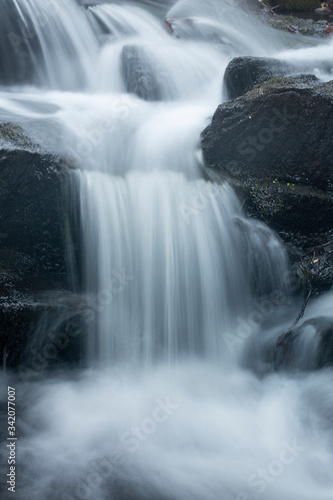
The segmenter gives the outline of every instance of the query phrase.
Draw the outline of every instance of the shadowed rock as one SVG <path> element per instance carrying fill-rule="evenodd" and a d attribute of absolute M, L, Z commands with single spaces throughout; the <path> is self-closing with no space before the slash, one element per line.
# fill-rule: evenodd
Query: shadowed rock
<path fill-rule="evenodd" d="M 66 242 L 69 229 L 69 223 L 64 193 L 69 176 L 69 170 L 59 158 L 44 151 L 26 137 L 22 129 L 11 124 L 1 124 L 0 129 L 0 357 L 6 352 L 8 364 L 13 365 L 22 353 L 31 332 L 31 325 L 35 324 L 43 307 L 41 302 L 35 301 L 35 297 L 43 291 L 51 289 L 62 289 L 69 286 L 67 272 Z"/>
<path fill-rule="evenodd" d="M 223 104 L 218 107 L 209 126 L 202 132 L 202 146 L 205 162 L 208 167 L 233 183 L 244 201 L 250 214 L 264 221 L 280 233 L 287 241 L 296 242 L 297 247 L 305 248 L 329 240 L 333 224 L 333 149 L 331 138 L 331 132 L 333 124 L 333 82 L 323 83 L 311 76 L 271 79 L 241 97 Z M 331 287 L 333 283 L 325 281 L 324 288 Z M 299 240 L 304 238 L 300 246 Z"/>
<path fill-rule="evenodd" d="M 269 58 L 264 58 L 252 57 L 248 57 L 238 57 L 233 59 L 229 64 L 226 69 L 224 77 L 224 93 L 228 99 L 234 99 L 253 89 L 254 86 L 274 77 L 284 77 L 289 70 L 290 73 L 290 67 L 286 64 L 284 64 L 277 60 Z"/>
<path fill-rule="evenodd" d="M 321 0 L 272 0 L 270 3 L 272 7 L 276 7 L 276 11 L 281 12 L 290 12 L 301 11 L 299 12 L 313 11 L 317 8 L 321 7 Z"/>

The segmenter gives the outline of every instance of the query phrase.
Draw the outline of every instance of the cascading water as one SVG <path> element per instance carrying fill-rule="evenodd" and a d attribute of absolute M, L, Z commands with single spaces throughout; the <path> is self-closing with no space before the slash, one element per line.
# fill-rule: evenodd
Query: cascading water
<path fill-rule="evenodd" d="M 21 123 L 42 146 L 58 152 L 73 168 L 71 197 L 79 227 L 75 227 L 79 243 L 77 293 L 87 305 L 98 303 L 98 313 L 86 327 L 83 349 L 89 368 L 76 374 L 64 372 L 29 385 L 26 392 L 20 391 L 22 414 L 20 428 L 20 476 L 16 498 L 124 500 L 255 500 L 259 499 L 324 500 L 331 498 L 333 454 L 329 417 L 333 402 L 330 370 L 301 377 L 273 374 L 260 379 L 241 367 L 241 361 L 259 366 L 263 332 L 273 338 L 275 330 L 288 327 L 297 310 L 288 294 L 288 261 L 280 241 L 264 224 L 245 218 L 240 201 L 227 183 L 219 184 L 204 178 L 199 142 L 199 134 L 221 100 L 221 79 L 228 62 L 234 55 L 255 54 L 297 58 L 297 50 L 288 51 L 283 39 L 262 26 L 229 2 L 178 1 L 167 13 L 175 36 L 171 36 L 165 23 L 148 12 L 152 2 L 114 2 L 83 8 L 71 2 L 16 0 L 9 5 L 0 1 L 1 20 L 22 43 L 30 59 L 2 59 L 3 83 L 12 87 L 0 89 L 1 118 Z M 273 306 L 264 323 L 256 318 L 268 300 Z M 300 50 L 300 66 L 308 51 L 320 53 L 321 46 Z M 333 296 L 325 297 L 325 311 L 329 309 Z M 167 2 L 159 2 L 159 8 L 167 10 Z M 299 38 L 296 42 L 304 48 L 306 42 Z M 303 350 L 311 350 L 311 339 Z"/>

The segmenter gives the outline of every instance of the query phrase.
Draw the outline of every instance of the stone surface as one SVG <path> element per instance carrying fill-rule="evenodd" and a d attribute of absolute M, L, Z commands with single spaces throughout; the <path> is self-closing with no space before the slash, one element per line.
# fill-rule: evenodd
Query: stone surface
<path fill-rule="evenodd" d="M 288 65 L 284 64 L 277 60 L 271 58 L 267 58 L 249 57 L 238 57 L 233 59 L 229 64 L 225 72 L 224 79 L 224 93 L 226 98 L 230 99 L 234 99 L 253 89 L 254 86 L 274 77 L 280 77 L 285 76 L 290 69 Z"/>
<path fill-rule="evenodd" d="M 64 289 L 69 286 L 67 273 L 66 244 L 69 228 L 69 219 L 64 195 L 69 176 L 69 169 L 58 157 L 48 154 L 30 140 L 20 128 L 10 124 L 0 124 L 0 356 L 2 360 L 5 352 L 8 366 L 14 365 L 28 340 L 32 325 L 36 322 L 45 305 L 35 300 L 36 296 L 50 289 Z"/>
<path fill-rule="evenodd" d="M 243 96 L 220 105 L 216 111 L 211 123 L 202 134 L 202 146 L 205 162 L 208 167 L 233 183 L 250 214 L 266 222 L 299 250 L 299 258 L 303 258 L 312 246 L 317 246 L 330 240 L 333 227 L 333 148 L 330 133 L 333 123 L 333 82 L 321 83 L 313 76 L 300 76 L 298 77 L 271 79 L 255 88 Z M 321 273 L 326 276 L 324 281 L 319 280 L 318 285 L 329 289 L 333 283 L 327 276 L 331 276 L 331 259 L 326 259 L 326 265 L 330 267 Z"/>
<path fill-rule="evenodd" d="M 135 94 L 142 99 L 149 101 L 155 101 L 160 100 L 162 96 L 158 72 L 154 71 L 154 64 L 143 47 L 132 45 L 127 45 L 123 47 L 121 58 L 121 71 L 124 84 L 127 92 Z"/>
<path fill-rule="evenodd" d="M 321 4 L 320 0 L 270 0 L 270 6 L 274 7 L 278 6 L 277 11 L 280 12 L 294 12 L 299 11 L 304 12 L 309 11 L 313 11 L 317 8 L 321 8 Z"/>

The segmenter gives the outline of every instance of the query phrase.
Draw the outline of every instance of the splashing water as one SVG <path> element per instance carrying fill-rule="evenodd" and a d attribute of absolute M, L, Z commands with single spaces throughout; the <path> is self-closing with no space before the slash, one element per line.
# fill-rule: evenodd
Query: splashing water
<path fill-rule="evenodd" d="M 77 214 L 80 247 L 76 293 L 99 302 L 100 312 L 85 333 L 84 354 L 90 369 L 42 377 L 28 385 L 16 380 L 22 412 L 19 419 L 20 445 L 17 498 L 124 500 L 282 500 L 327 500 L 333 496 L 332 475 L 333 452 L 331 415 L 333 402 L 330 370 L 304 375 L 267 374 L 267 370 L 256 369 L 262 379 L 242 368 L 242 362 L 261 367 L 260 346 L 288 324 L 296 312 L 287 291 L 288 261 L 278 238 L 263 224 L 246 218 L 241 209 L 242 203 L 226 183 L 217 184 L 204 178 L 199 141 L 200 133 L 221 100 L 223 73 L 232 56 L 249 54 L 272 56 L 300 63 L 325 51 L 324 60 L 330 62 L 330 43 L 310 46 L 303 38 L 274 33 L 231 2 L 206 1 L 152 2 L 109 2 L 83 8 L 73 1 L 18 0 L 0 3 L 1 22 L 0 105 L 2 119 L 20 122 L 44 148 L 57 152 L 73 167 L 72 198 Z M 315 305 L 316 311 L 332 309 L 332 294 Z M 314 345 L 311 339 L 302 348 L 306 359 Z M 151 14 L 166 12 L 167 23 Z"/>

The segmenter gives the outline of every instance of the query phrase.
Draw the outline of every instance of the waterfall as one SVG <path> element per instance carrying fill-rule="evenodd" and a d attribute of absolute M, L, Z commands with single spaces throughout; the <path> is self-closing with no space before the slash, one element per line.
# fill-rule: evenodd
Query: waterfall
<path fill-rule="evenodd" d="M 22 381 L 19 375 L 4 373 L 17 386 L 20 400 L 20 442 L 18 499 L 75 500 L 94 498 L 98 500 L 266 500 L 326 500 L 332 496 L 332 371 L 311 372 L 311 354 L 317 347 L 315 326 L 304 325 L 306 336 L 299 343 L 301 366 L 310 370 L 305 374 L 271 372 L 266 362 L 279 333 L 289 327 L 299 310 L 288 287 L 289 264 L 286 251 L 278 236 L 264 224 L 245 215 L 242 202 L 228 183 L 209 177 L 203 165 L 199 136 L 222 99 L 222 77 L 231 57 L 246 54 L 304 60 L 307 54 L 319 54 L 323 45 L 308 47 L 303 38 L 272 31 L 231 0 L 213 0 L 77 2 L 73 0 L 0 0 L 0 111 L 2 119 L 20 123 L 41 146 L 60 155 L 71 168 L 70 204 L 73 208 L 71 224 L 76 240 L 72 255 L 73 291 L 48 297 L 65 302 L 74 299 L 93 313 L 81 329 L 83 367 L 73 371 L 61 366 L 55 373 L 42 372 L 31 382 Z M 42 344 L 50 328 L 61 324 L 62 319 L 54 309 L 36 328 L 33 341 Z M 332 293 L 312 304 L 304 323 L 318 314 L 331 319 Z"/>
<path fill-rule="evenodd" d="M 252 270 L 260 260 L 261 287 L 268 283 L 272 289 L 286 289 L 280 277 L 286 270 L 286 257 L 276 238 L 265 228 L 252 224 L 246 230 L 241 223 L 242 218 L 238 201 L 228 185 L 215 186 L 202 180 L 188 181 L 182 173 L 153 171 L 149 172 L 131 172 L 124 178 L 115 178 L 98 173 L 89 173 L 82 178 L 80 191 L 84 254 L 85 288 L 87 293 L 94 293 L 101 305 L 97 328 L 93 325 L 90 342 L 90 356 L 106 362 L 121 358 L 134 363 L 150 364 L 155 357 L 175 361 L 182 355 L 200 355 L 221 362 L 227 349 L 224 334 L 234 330 L 236 316 L 250 314 L 250 284 L 255 274 Z"/>
<path fill-rule="evenodd" d="M 73 4 L 63 15 L 65 22 L 52 31 L 53 18 L 48 26 L 39 26 L 29 1 L 22 2 L 21 12 L 26 12 L 24 19 L 37 24 L 35 37 L 47 62 L 43 76 L 39 67 L 35 72 L 43 85 L 49 79 L 55 84 L 52 49 L 64 63 L 63 75 L 74 54 L 78 65 L 68 73 L 77 76 L 88 64 L 92 67 L 98 39 L 100 47 L 94 62 L 94 71 L 85 78 L 90 84 L 89 93 L 82 93 L 80 81 L 77 94 L 55 91 L 38 97 L 38 104 L 46 107 L 46 111 L 31 113 L 31 99 L 36 99 L 34 91 L 16 98 L 17 114 L 42 123 L 45 131 L 45 144 L 50 148 L 48 136 L 54 136 L 62 155 L 80 171 L 80 175 L 74 174 L 79 207 L 81 259 L 81 291 L 100 307 L 93 324 L 87 328 L 86 355 L 90 363 L 99 362 L 109 364 L 119 360 L 149 365 L 157 359 L 173 362 L 185 355 L 221 360 L 227 348 L 224 336 L 236 328 L 235 318 L 251 313 L 253 270 L 261 267 L 258 287 L 287 290 L 281 278 L 287 272 L 287 260 L 284 250 L 274 235 L 254 222 L 245 221 L 240 208 L 241 203 L 227 185 L 218 185 L 202 179 L 202 162 L 198 148 L 200 132 L 220 100 L 222 76 L 229 57 L 212 43 L 189 37 L 181 41 L 167 33 L 161 21 L 137 6 L 114 4 L 93 6 L 82 12 Z M 78 45 L 81 30 L 88 35 L 83 46 Z M 63 9 L 51 8 L 51 2 L 48 6 L 54 16 L 59 16 Z M 43 139 L 41 127 L 37 125 L 39 140 Z M 51 38 L 46 38 L 46 29 L 51 32 Z M 48 117 L 47 110 L 51 103 L 51 112 Z M 218 23 L 220 31 L 225 24 Z M 72 20 L 75 13 L 75 28 Z"/>
<path fill-rule="evenodd" d="M 7 1 L 0 2 L 0 41 L 1 45 L 0 82 L 7 84 L 26 83 L 30 82 L 48 88 L 75 89 L 86 86 L 89 80 L 91 65 L 97 49 L 97 41 L 82 10 L 77 7 L 75 2 L 64 0 L 51 1 L 35 0 L 19 0 Z"/>

